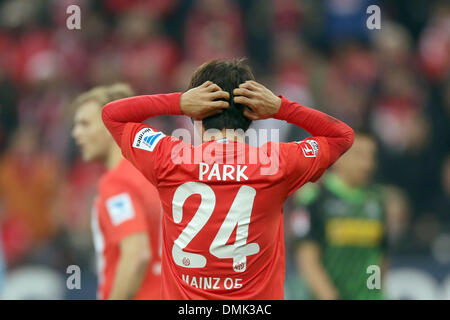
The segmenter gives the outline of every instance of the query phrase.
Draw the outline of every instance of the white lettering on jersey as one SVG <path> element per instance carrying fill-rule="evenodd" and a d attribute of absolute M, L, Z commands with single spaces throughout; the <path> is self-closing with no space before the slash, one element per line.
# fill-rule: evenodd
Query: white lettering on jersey
<path fill-rule="evenodd" d="M 206 180 L 210 181 L 214 178 L 219 181 L 235 180 L 237 181 L 248 180 L 248 178 L 245 174 L 245 170 L 247 169 L 247 165 L 225 165 L 216 163 L 211 166 L 205 163 L 201 162 L 199 165 L 199 180 Z"/>
<path fill-rule="evenodd" d="M 233 173 L 235 172 L 235 168 L 231 165 L 224 165 L 223 168 L 223 180 L 225 181 L 227 180 L 227 176 L 230 180 L 233 180 Z M 227 170 L 230 169 L 230 171 Z"/>
<path fill-rule="evenodd" d="M 219 168 L 218 164 L 214 164 L 212 168 L 208 177 L 208 180 L 210 180 L 213 178 L 211 177 L 216 177 L 217 180 L 221 180 L 221 177 L 219 172 Z"/>
<path fill-rule="evenodd" d="M 241 278 L 232 278 L 210 277 L 193 276 L 182 274 L 182 280 L 189 285 L 193 287 L 202 289 L 207 290 L 211 289 L 216 290 L 223 290 L 224 288 L 228 290 L 233 289 L 239 289 L 243 286 Z"/>
<path fill-rule="evenodd" d="M 135 215 L 132 203 L 131 198 L 128 193 L 122 193 L 112 197 L 106 200 L 106 204 L 107 210 L 113 224 L 113 225 L 117 226 L 125 221 L 132 219 Z"/>
<path fill-rule="evenodd" d="M 136 134 L 134 139 L 133 146 L 133 147 L 152 152 L 158 143 L 165 135 L 161 132 L 152 130 L 151 128 L 143 128 Z"/>

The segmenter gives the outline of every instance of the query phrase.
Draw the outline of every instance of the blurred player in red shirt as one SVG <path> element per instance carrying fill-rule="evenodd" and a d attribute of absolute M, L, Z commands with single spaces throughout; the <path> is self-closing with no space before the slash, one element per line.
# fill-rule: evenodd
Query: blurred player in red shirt
<path fill-rule="evenodd" d="M 103 299 L 160 299 L 160 291 L 161 287 L 160 274 L 161 269 L 160 260 L 161 205 L 158 194 L 154 186 L 127 160 L 122 157 L 120 150 L 103 124 L 101 118 L 101 110 L 103 105 L 114 100 L 131 96 L 132 92 L 128 85 L 122 84 L 118 84 L 107 87 L 97 87 L 79 96 L 73 104 L 76 108 L 73 135 L 80 149 L 84 161 L 100 161 L 104 163 L 108 171 L 99 182 L 99 192 L 93 208 L 91 221 L 94 245 L 97 255 L 98 281 L 98 298 Z"/>
<path fill-rule="evenodd" d="M 204 64 L 193 74 L 188 92 L 131 97 L 112 102 L 103 108 L 102 119 L 125 155 L 158 189 L 163 208 L 162 299 L 283 299 L 285 260 L 282 211 L 285 199 L 304 183 L 317 180 L 328 167 L 353 144 L 353 130 L 342 122 L 323 113 L 276 96 L 269 90 L 255 81 L 251 70 L 242 60 L 220 61 L 215 60 Z M 271 117 L 285 120 L 304 128 L 314 136 L 301 141 L 287 143 L 269 142 L 258 148 L 246 144 L 244 134 L 252 121 Z M 195 147 L 186 141 L 165 134 L 142 123 L 145 119 L 162 114 L 185 115 L 202 122 L 201 134 L 204 143 Z"/>

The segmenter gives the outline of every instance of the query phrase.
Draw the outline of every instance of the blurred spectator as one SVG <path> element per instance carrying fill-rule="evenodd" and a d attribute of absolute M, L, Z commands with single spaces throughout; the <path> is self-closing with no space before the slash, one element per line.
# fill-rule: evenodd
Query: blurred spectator
<path fill-rule="evenodd" d="M 330 59 L 328 68 L 324 82 L 323 92 L 325 93 L 323 99 L 326 109 L 333 114 L 337 114 L 340 118 L 348 123 L 355 128 L 364 128 L 367 123 L 367 119 L 370 96 L 371 91 L 376 79 L 377 73 L 376 67 L 373 55 L 370 51 L 358 42 L 345 42 L 335 48 L 335 55 Z"/>
<path fill-rule="evenodd" d="M 150 93 L 161 92 L 170 87 L 171 83 L 170 81 L 178 61 L 178 56 L 177 48 L 172 39 L 166 36 L 160 31 L 161 26 L 158 16 L 151 12 L 144 11 L 139 7 L 135 7 L 122 14 L 119 20 L 117 31 L 117 37 L 123 40 L 120 46 L 116 45 L 114 50 L 121 52 L 120 62 L 121 66 L 121 73 L 126 80 L 136 89 Z"/>
<path fill-rule="evenodd" d="M 435 196 L 429 209 L 435 218 L 435 221 L 440 224 L 438 229 L 431 240 L 430 238 L 432 252 L 435 259 L 443 264 L 450 265 L 450 191 L 450 153 L 447 153 L 446 157 L 445 157 L 441 167 L 441 175 L 440 177 L 442 188 L 439 193 Z"/>
<path fill-rule="evenodd" d="M 304 2 L 293 0 L 277 0 L 273 2 L 273 6 L 272 10 L 273 14 L 273 26 L 277 33 L 290 32 L 295 32 L 299 30 L 303 18 L 304 12 L 303 13 Z"/>
<path fill-rule="evenodd" d="M 53 205 L 59 185 L 59 170 L 60 164 L 53 158 L 39 149 L 39 131 L 31 125 L 23 125 L 17 129 L 10 142 L 7 150 L 0 159 L 0 199 L 3 204 L 4 218 L 8 221 L 13 221 L 22 226 L 23 231 L 29 240 L 28 245 L 39 245 L 50 239 L 56 229 Z M 17 259 L 21 257 L 11 255 L 8 245 L 15 246 L 15 242 L 20 243 L 20 239 L 11 239 L 12 243 L 5 243 L 6 256 L 11 259 Z"/>
<path fill-rule="evenodd" d="M 378 31 L 371 32 L 371 38 L 373 45 L 374 52 L 376 56 L 379 72 L 389 71 L 389 69 L 403 67 L 409 69 L 414 66 L 412 46 L 413 46 L 411 35 L 405 27 L 392 21 L 383 21 L 383 27 Z"/>
<path fill-rule="evenodd" d="M 431 187 L 423 189 L 423 184 L 430 186 L 436 185 L 437 176 L 435 151 L 436 147 L 428 111 L 431 102 L 429 89 L 421 75 L 414 55 L 412 38 L 409 32 L 401 25 L 390 22 L 384 22 L 383 27 L 374 37 L 374 45 L 379 73 L 371 101 L 370 124 L 381 141 L 380 176 L 384 182 L 390 183 L 394 182 L 409 194 L 414 210 L 426 207 L 430 197 L 436 190 Z"/>
<path fill-rule="evenodd" d="M 17 118 L 17 112 L 16 108 L 17 98 L 16 89 L 6 78 L 4 74 L 2 74 L 2 68 L 0 65 L 0 87 L 2 88 L 0 91 L 0 154 L 5 147 L 11 133 L 14 129 L 16 124 Z M 0 50 L 1 53 L 1 47 Z"/>
<path fill-rule="evenodd" d="M 274 36 L 274 45 L 272 62 L 273 68 L 273 76 L 270 80 L 273 84 L 269 83 L 268 85 L 275 88 L 275 92 L 281 93 L 289 99 L 293 101 L 298 101 L 304 105 L 309 106 L 314 106 L 310 83 L 311 73 L 315 72 L 314 68 L 316 65 L 313 54 L 306 44 L 299 40 L 295 33 L 287 32 Z M 279 141 L 286 142 L 289 136 L 294 136 L 300 141 L 298 132 L 303 130 L 298 127 L 276 119 L 266 119 L 252 123 L 252 127 L 256 129 L 264 129 L 269 131 L 267 137 L 269 140 L 275 138 L 270 136 L 270 129 L 275 128 L 279 129 Z M 262 145 L 268 141 L 261 135 L 257 145 Z"/>
<path fill-rule="evenodd" d="M 436 194 L 434 199 L 432 202 L 432 210 L 439 216 L 439 220 L 447 222 L 444 225 L 447 227 L 446 231 L 450 233 L 450 171 L 450 153 L 448 153 L 442 164 L 441 169 L 441 182 L 442 188 L 438 194 Z"/>
<path fill-rule="evenodd" d="M 75 249 L 82 254 L 91 247 L 92 242 L 90 225 L 91 221 L 90 214 L 96 192 L 97 184 L 101 176 L 105 171 L 104 165 L 98 164 L 87 164 L 77 158 L 66 174 L 65 181 L 58 198 L 59 211 L 65 213 L 61 222 L 65 230 L 69 231 L 69 236 Z"/>
<path fill-rule="evenodd" d="M 422 32 L 418 49 L 425 73 L 432 81 L 441 81 L 450 74 L 450 5 L 448 2 L 440 1 L 435 3 L 432 12 L 428 19 L 428 23 Z"/>
<path fill-rule="evenodd" d="M 338 43 L 342 41 L 346 41 L 350 39 L 365 40 L 368 35 L 368 30 L 366 27 L 366 21 L 367 17 L 366 10 L 368 6 L 374 4 L 373 1 L 365 0 L 326 0 L 323 7 L 326 19 L 325 23 L 326 27 L 326 38 L 331 43 Z"/>
<path fill-rule="evenodd" d="M 235 1 L 217 0 L 195 0 L 192 10 L 189 13 L 186 22 L 185 40 L 186 56 L 193 61 L 197 65 L 211 59 L 223 59 L 242 56 L 244 52 L 244 39 L 242 17 L 240 13 L 239 6 Z"/>
<path fill-rule="evenodd" d="M 397 187 L 390 185 L 385 187 L 386 207 L 386 227 L 387 239 L 390 255 L 394 254 L 405 248 L 410 249 L 412 245 L 408 239 L 410 235 L 411 219 L 411 207 L 409 199 L 403 190 Z"/>
<path fill-rule="evenodd" d="M 294 101 L 300 101 L 305 105 L 313 105 L 313 100 L 310 88 L 310 84 L 311 74 L 314 70 L 315 62 L 313 54 L 306 44 L 293 33 L 285 33 L 274 37 L 275 43 L 273 61 L 273 65 L 275 85 L 278 92 L 282 92 L 285 96 Z"/>

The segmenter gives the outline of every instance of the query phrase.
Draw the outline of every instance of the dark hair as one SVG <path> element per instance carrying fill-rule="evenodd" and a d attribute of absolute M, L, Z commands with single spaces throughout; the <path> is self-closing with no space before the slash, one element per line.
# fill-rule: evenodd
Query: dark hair
<path fill-rule="evenodd" d="M 230 93 L 229 107 L 220 113 L 203 119 L 202 122 L 205 129 L 216 129 L 220 130 L 225 129 L 242 129 L 246 132 L 252 121 L 243 115 L 245 106 L 241 104 L 235 104 L 233 101 L 233 90 L 246 81 L 255 79 L 251 69 L 246 63 L 246 58 L 225 60 L 212 60 L 201 65 L 193 74 L 188 89 L 196 87 L 209 80 L 218 85 L 222 90 Z"/>

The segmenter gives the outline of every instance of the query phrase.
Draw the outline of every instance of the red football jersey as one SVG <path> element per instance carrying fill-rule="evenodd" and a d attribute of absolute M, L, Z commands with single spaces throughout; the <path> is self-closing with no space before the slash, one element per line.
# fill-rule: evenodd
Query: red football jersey
<path fill-rule="evenodd" d="M 97 256 L 98 282 L 98 299 L 108 299 L 114 281 L 116 269 L 120 256 L 120 241 L 132 234 L 143 232 L 148 234 L 151 251 L 151 260 L 149 264 L 142 284 L 134 299 L 144 299 L 153 300 L 160 299 L 161 275 L 161 206 L 157 190 L 130 162 L 124 159 L 120 162 L 118 166 L 104 175 L 99 184 L 99 194 L 94 203 L 91 222 L 94 244 Z"/>
<path fill-rule="evenodd" d="M 283 231 L 283 204 L 286 198 L 304 183 L 317 180 L 329 165 L 329 146 L 325 137 L 312 137 L 299 142 L 285 143 L 268 143 L 258 148 L 239 142 L 225 139 L 207 142 L 195 147 L 171 136 L 166 136 L 161 132 L 144 124 L 128 122 L 121 138 L 121 146 L 123 153 L 158 189 L 163 208 L 162 299 L 283 299 L 285 264 L 285 255 Z"/>

